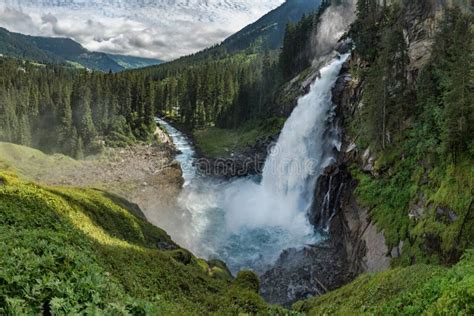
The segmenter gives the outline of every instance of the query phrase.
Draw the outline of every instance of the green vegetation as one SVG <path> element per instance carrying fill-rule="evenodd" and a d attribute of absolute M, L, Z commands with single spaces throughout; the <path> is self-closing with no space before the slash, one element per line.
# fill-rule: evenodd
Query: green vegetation
<path fill-rule="evenodd" d="M 383 7 L 371 0 L 362 0 L 358 2 L 359 14 L 352 31 L 356 40 L 357 52 L 370 66 L 354 71 L 364 82 L 363 107 L 348 124 L 348 129 L 352 135 L 360 135 L 358 141 L 360 148 L 370 147 L 372 154 L 376 159 L 373 174 L 365 174 L 354 165 L 351 172 L 359 181 L 356 194 L 360 202 L 371 210 L 371 215 L 379 229 L 383 230 L 389 247 L 394 247 L 403 242 L 402 257 L 393 260 L 393 265 L 408 265 L 418 263 L 455 263 L 466 249 L 474 247 L 474 233 L 473 199 L 474 193 L 474 154 L 472 150 L 474 130 L 474 95 L 472 91 L 474 59 L 472 53 L 473 42 L 472 14 L 464 13 L 457 7 L 447 9 L 436 36 L 430 61 L 426 64 L 417 78 L 411 83 L 408 79 L 407 49 L 399 27 L 406 10 L 419 10 L 423 3 L 402 1 Z"/>
<path fill-rule="evenodd" d="M 193 134 L 193 135 L 198 147 L 209 157 L 224 157 L 234 152 L 238 152 L 248 146 L 254 144 L 256 140 L 264 139 L 270 136 L 277 134 L 281 129 L 284 123 L 284 118 L 274 118 L 259 122 L 250 122 L 237 129 L 223 129 L 215 127 L 210 127 L 202 129 L 196 129 Z"/>
<path fill-rule="evenodd" d="M 38 150 L 24 146 L 8 143 L 4 143 L 0 142 L 0 170 L 9 170 L 29 179 L 35 179 L 41 174 L 50 172 L 53 168 L 70 169 L 76 168 L 81 162 L 60 154 L 48 155 Z"/>
<path fill-rule="evenodd" d="M 377 0 L 358 0 L 358 17 L 350 32 L 363 67 L 351 70 L 364 84 L 363 104 L 346 126 L 361 148 L 369 147 L 376 160 L 372 173 L 364 172 L 356 165 L 351 166 L 352 175 L 358 182 L 356 197 L 361 204 L 369 208 L 371 218 L 384 233 L 389 248 L 403 244 L 402 255 L 391 262 L 395 268 L 381 273 L 363 275 L 343 288 L 294 305 L 295 311 L 313 315 L 384 314 L 447 314 L 474 315 L 474 204 L 473 81 L 474 68 L 472 14 L 455 8 L 447 10 L 436 37 L 430 62 L 412 79 L 408 71 L 408 49 L 401 26 L 407 9 L 428 5 L 432 2 L 400 0 L 382 6 Z M 143 220 L 129 202 L 100 190 L 41 186 L 21 180 L 10 172 L 15 172 L 30 179 L 36 176 L 39 162 L 46 171 L 57 163 L 73 169 L 79 162 L 61 155 L 49 156 L 32 149 L 0 142 L 0 171 L 0 186 L 0 314 L 203 315 L 267 314 L 280 315 L 291 313 L 279 307 L 268 306 L 258 294 L 259 280 L 253 272 L 241 271 L 234 280 L 224 262 L 216 260 L 206 261 L 177 246 L 164 231 Z M 18 61 L 6 58 L 0 58 L 0 140 L 33 146 L 49 152 L 60 152 L 79 158 L 99 151 L 103 145 L 124 146 L 140 140 L 149 141 L 155 127 L 153 115 L 160 113 L 192 129 L 198 145 L 208 156 L 217 157 L 241 150 L 255 141 L 278 133 L 284 120 L 275 117 L 274 98 L 282 83 L 308 68 L 311 56 L 308 38 L 315 32 L 321 11 L 304 17 L 301 22 L 288 24 L 281 53 L 266 50 L 279 39 L 263 31 L 272 29 L 272 23 L 254 33 L 248 27 L 244 37 L 234 37 L 226 45 L 158 67 L 118 74 L 107 74 Z M 51 55 L 33 51 L 47 63 Z"/>
<path fill-rule="evenodd" d="M 361 315 L 472 315 L 474 311 L 474 251 L 466 251 L 463 259 L 452 268 L 445 268 L 437 266 L 417 265 L 405 268 L 397 268 L 373 275 L 369 274 L 363 275 L 353 282 L 339 289 L 319 297 L 296 303 L 294 307 L 297 311 L 304 312 L 310 315 L 346 315 L 350 314 Z"/>
<path fill-rule="evenodd" d="M 257 313 L 262 314 L 284 314 L 284 310 L 274 307 L 268 307 L 255 291 L 254 281 L 250 290 L 245 282 L 232 282 L 225 265 L 217 261 L 208 263 L 196 258 L 186 251 L 177 247 L 165 232 L 151 225 L 110 200 L 105 192 L 89 189 L 51 188 L 23 182 L 14 176 L 3 172 L 0 176 L 0 252 L 5 255 L 0 256 L 0 314 L 66 314 L 77 313 L 100 314 L 171 314 L 176 315 Z"/>
<path fill-rule="evenodd" d="M 356 194 L 360 202 L 371 209 L 371 216 L 379 228 L 383 229 L 388 247 L 396 247 L 402 240 L 404 244 L 401 257 L 393 260 L 393 264 L 407 265 L 417 263 L 428 263 L 443 264 L 456 262 L 464 250 L 474 246 L 474 220 L 473 213 L 474 171 L 472 161 L 466 159 L 456 165 L 452 164 L 445 165 L 441 160 L 436 167 L 426 168 L 409 158 L 401 159 L 401 152 L 393 158 L 400 160 L 391 162 L 387 165 L 380 165 L 380 168 L 390 168 L 390 173 L 375 177 L 362 173 L 354 167 L 353 174 L 359 181 Z M 414 212 L 409 218 L 409 211 Z"/>
<path fill-rule="evenodd" d="M 256 293 L 258 293 L 260 286 L 260 282 L 257 275 L 254 272 L 250 271 L 240 271 L 237 276 L 235 280 L 235 285 L 252 291 Z"/>
<path fill-rule="evenodd" d="M 0 62 L 0 141 L 10 142 L 35 147 L 49 153 L 59 152 L 78 158 L 99 152 L 104 144 L 111 146 L 127 145 L 138 140 L 148 141 L 155 131 L 152 83 L 141 78 L 134 79 L 128 75 L 119 76 L 80 70 L 74 70 L 57 66 L 38 67 L 32 64 L 1 57 Z"/>
<path fill-rule="evenodd" d="M 157 59 L 130 56 L 113 54 L 108 54 L 108 56 L 125 69 L 134 69 L 147 67 L 160 64 L 165 62 Z"/>
<path fill-rule="evenodd" d="M 285 32 L 282 49 L 280 55 L 279 62 L 280 70 L 285 80 L 289 80 L 311 66 L 315 54 L 312 42 L 312 38 L 317 32 L 317 27 L 320 20 L 320 16 L 331 3 L 328 1 L 322 1 L 319 11 L 316 13 L 308 15 L 304 15 L 298 23 L 288 23 Z"/>
<path fill-rule="evenodd" d="M 304 3 L 290 1 L 253 25 L 243 30 L 220 45 L 192 56 L 185 57 L 171 63 L 119 74 L 90 72 L 79 67 L 117 71 L 119 66 L 113 59 L 123 63 L 151 61 L 121 56 L 111 56 L 89 52 L 77 43 L 69 39 L 34 37 L 11 33 L 4 29 L 0 29 L 0 37 L 6 39 L 0 47 L 9 56 L 23 57 L 28 60 L 50 63 L 40 68 L 31 63 L 7 58 L 0 58 L 0 141 L 11 142 L 37 148 L 49 153 L 62 153 L 79 159 L 100 151 L 104 145 L 113 146 L 126 146 L 137 141 L 148 141 L 155 128 L 153 118 L 158 113 L 184 125 L 187 129 L 206 128 L 237 129 L 249 121 L 263 120 L 280 114 L 275 108 L 274 98 L 279 86 L 292 75 L 310 65 L 310 36 L 315 30 L 320 13 L 328 4 L 324 0 L 319 12 L 310 13 L 319 7 L 319 1 Z M 288 21 L 287 32 L 283 43 L 283 29 Z M 292 23 L 303 17 L 302 23 Z M 278 49 L 283 44 L 281 57 Z M 293 69 L 291 74 L 283 69 Z M 299 57 L 292 60 L 292 54 Z"/>
<path fill-rule="evenodd" d="M 251 31 L 245 29 L 220 45 L 192 56 L 185 57 L 173 62 L 135 72 L 137 75 L 150 77 L 156 85 L 155 96 L 156 110 L 163 115 L 183 124 L 189 129 L 197 129 L 217 127 L 221 129 L 236 129 L 249 122 L 261 121 L 279 114 L 275 107 L 274 99 L 281 85 L 302 70 L 311 66 L 311 35 L 315 33 L 321 12 L 328 6 L 328 1 L 322 1 L 320 8 L 318 1 L 310 5 L 298 3 L 298 7 L 312 6 L 316 5 L 320 9 L 312 14 L 310 9 L 305 9 L 307 14 L 300 13 L 297 19 L 288 19 L 283 22 L 287 23 L 285 36 L 282 28 L 278 46 L 255 40 Z M 297 4 L 289 2 L 283 6 L 292 6 Z M 257 23 L 266 23 L 265 16 L 262 21 Z M 301 22 L 293 23 L 302 17 Z"/>

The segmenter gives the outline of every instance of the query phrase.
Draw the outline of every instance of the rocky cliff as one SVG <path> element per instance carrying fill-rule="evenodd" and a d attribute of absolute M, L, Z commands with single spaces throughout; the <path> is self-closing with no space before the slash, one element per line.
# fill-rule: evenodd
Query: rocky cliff
<path fill-rule="evenodd" d="M 359 205 L 355 193 L 358 184 L 350 172 L 352 165 L 373 176 L 378 176 L 374 166 L 376 159 L 369 148 L 358 148 L 356 144 L 358 135 L 354 135 L 345 128 L 355 117 L 356 113 L 363 107 L 362 98 L 364 91 L 364 82 L 351 75 L 351 70 L 369 67 L 354 53 L 343 68 L 333 91 L 333 101 L 337 108 L 337 129 L 341 130 L 342 145 L 337 154 L 337 162 L 327 168 L 324 175 L 319 178 L 314 195 L 314 204 L 308 218 L 317 230 L 326 232 L 326 242 L 315 246 L 309 246 L 301 250 L 289 250 L 283 253 L 273 269 L 261 276 L 262 286 L 261 295 L 271 303 L 290 304 L 298 300 L 321 294 L 339 287 L 351 280 L 361 273 L 383 271 L 390 267 L 391 259 L 400 256 L 404 242 L 395 247 L 388 247 L 384 235 L 371 219 L 370 210 Z M 409 61 L 408 81 L 414 83 L 422 67 L 429 59 L 437 23 L 443 12 L 440 2 L 418 2 L 407 3 L 399 22 L 403 25 L 406 43 L 408 48 Z"/>

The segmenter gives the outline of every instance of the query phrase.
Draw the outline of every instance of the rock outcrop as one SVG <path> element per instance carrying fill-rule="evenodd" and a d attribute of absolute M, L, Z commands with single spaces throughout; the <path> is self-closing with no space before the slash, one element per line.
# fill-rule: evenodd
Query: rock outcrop
<path fill-rule="evenodd" d="M 337 162 L 328 168 L 318 180 L 314 195 L 314 204 L 308 216 L 315 229 L 325 234 L 325 241 L 318 245 L 306 247 L 300 250 L 292 249 L 283 253 L 273 268 L 261 276 L 262 286 L 261 295 L 270 302 L 287 305 L 309 296 L 320 295 L 329 290 L 337 288 L 350 281 L 361 273 L 382 271 L 390 267 L 391 258 L 399 257 L 402 251 L 403 243 L 392 249 L 387 248 L 383 231 L 379 230 L 370 218 L 370 210 L 358 204 L 354 194 L 357 183 L 348 170 L 350 165 L 359 165 L 360 169 L 374 176 L 378 176 L 375 166 L 376 158 L 369 148 L 356 148 L 357 135 L 351 135 L 343 130 L 344 122 L 353 119 L 359 109 L 363 107 L 362 100 L 364 83 L 350 75 L 350 68 L 362 69 L 368 66 L 354 53 L 342 70 L 333 90 L 333 102 L 336 106 L 336 119 L 330 129 L 339 131 L 342 143 L 337 153 Z M 437 19 L 441 13 L 438 4 L 418 3 L 408 3 L 401 20 L 404 26 L 410 61 L 408 81 L 412 82 L 416 79 L 422 66 L 428 61 Z M 417 205 L 413 205 L 413 217 L 422 211 Z M 450 213 L 439 211 L 446 217 L 453 217 Z"/>
<path fill-rule="evenodd" d="M 272 147 L 277 142 L 278 134 L 259 140 L 254 144 L 239 152 L 232 153 L 229 157 L 210 158 L 202 157 L 196 160 L 196 164 L 201 174 L 229 179 L 235 177 L 242 177 L 251 175 L 262 174 L 265 162 L 265 161 Z"/>
<path fill-rule="evenodd" d="M 363 106 L 364 82 L 351 76 L 350 69 L 363 69 L 369 66 L 354 53 L 344 66 L 333 90 L 333 102 L 336 106 L 336 118 L 331 128 L 337 130 L 341 137 L 341 145 L 338 149 L 336 163 L 328 167 L 318 181 L 314 195 L 314 205 L 308 217 L 316 230 L 325 233 L 324 242 L 315 246 L 307 246 L 300 250 L 294 249 L 288 250 L 283 253 L 273 268 L 261 276 L 261 295 L 270 302 L 287 305 L 309 296 L 320 295 L 327 291 L 340 287 L 362 273 L 383 271 L 389 268 L 392 258 L 400 257 L 403 247 L 403 242 L 391 249 L 387 246 L 383 231 L 380 231 L 371 219 L 370 210 L 358 204 L 355 193 L 358 184 L 349 171 L 351 165 L 359 166 L 360 170 L 375 177 L 379 176 L 375 163 L 377 158 L 370 148 L 358 148 L 356 144 L 358 136 L 352 135 L 343 129 L 347 122 L 355 118 L 356 114 Z M 399 21 L 403 26 L 410 61 L 407 81 L 411 83 L 415 81 L 422 67 L 429 59 L 434 36 L 438 22 L 443 13 L 444 1 L 431 2 L 416 1 L 407 2 Z M 420 203 L 410 206 L 412 216 L 417 217 L 424 211 L 422 206 L 424 197 L 420 197 Z M 444 210 L 439 210 L 438 215 L 451 220 L 457 215 Z"/>

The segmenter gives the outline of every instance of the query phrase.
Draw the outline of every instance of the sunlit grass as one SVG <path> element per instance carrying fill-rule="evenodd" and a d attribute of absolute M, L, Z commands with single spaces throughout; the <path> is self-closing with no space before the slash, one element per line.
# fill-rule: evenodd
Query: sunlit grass
<path fill-rule="evenodd" d="M 10 172 L 0 171 L 0 264 L 0 314 L 73 314 L 84 313 L 89 314 L 198 315 L 213 312 L 220 314 L 256 313 L 267 314 L 275 308 L 268 307 L 258 295 L 233 284 L 231 276 L 219 262 L 207 262 L 178 247 L 164 231 L 152 225 L 113 201 L 108 193 L 92 189 L 45 187 L 23 181 Z"/>
<path fill-rule="evenodd" d="M 474 311 L 474 251 L 468 251 L 462 261 L 452 268 L 446 268 L 438 266 L 422 265 L 417 265 L 405 268 L 398 268 L 375 274 L 364 274 L 351 283 L 337 290 L 316 298 L 295 304 L 295 308 L 310 315 L 443 315 L 471 315 Z"/>

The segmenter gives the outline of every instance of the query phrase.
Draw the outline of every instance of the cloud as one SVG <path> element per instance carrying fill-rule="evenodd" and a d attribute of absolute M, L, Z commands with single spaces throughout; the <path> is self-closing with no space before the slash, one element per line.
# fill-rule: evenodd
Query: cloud
<path fill-rule="evenodd" d="M 80 43 L 89 50 L 156 58 L 169 60 L 195 52 L 220 42 L 249 23 L 253 22 L 268 11 L 281 4 L 284 0 L 237 0 L 233 2 L 226 0 L 178 0 L 170 1 L 160 0 L 152 2 L 115 0 L 105 0 L 100 2 L 73 0 L 63 3 L 51 0 L 36 1 L 24 0 L 3 0 L 4 4 L 0 4 L 0 25 L 12 31 L 35 35 L 62 37 L 69 37 Z"/>
<path fill-rule="evenodd" d="M 14 27 L 15 31 L 29 34 L 34 31 L 37 25 L 29 15 L 16 10 L 5 7 L 0 13 L 0 25 L 6 27 Z"/>

